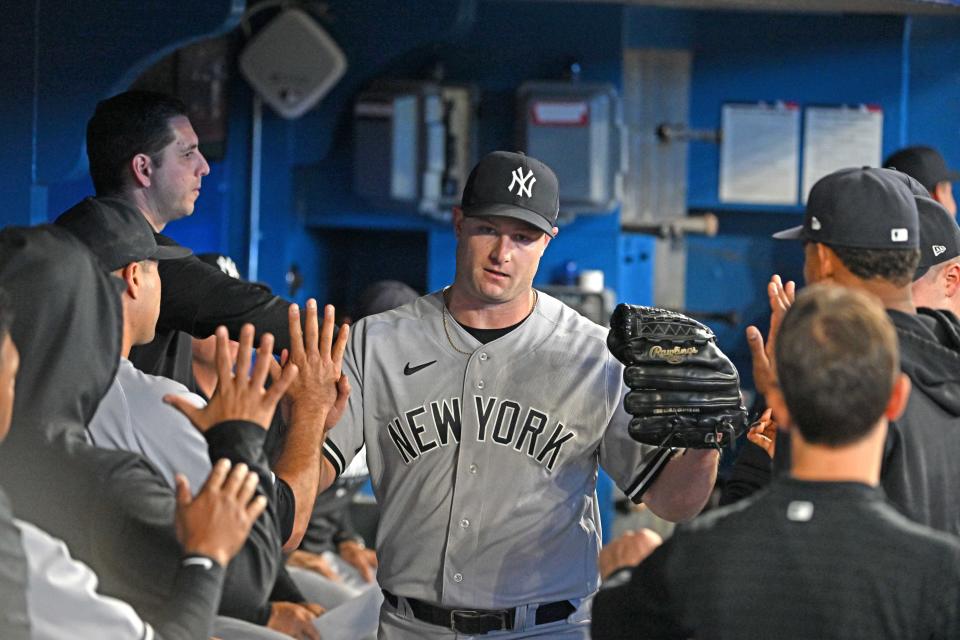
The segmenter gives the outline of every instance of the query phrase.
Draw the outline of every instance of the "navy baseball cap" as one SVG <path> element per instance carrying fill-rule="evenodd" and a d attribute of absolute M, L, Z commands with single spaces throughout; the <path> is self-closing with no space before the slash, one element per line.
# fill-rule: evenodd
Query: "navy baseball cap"
<path fill-rule="evenodd" d="M 928 191 L 932 192 L 936 185 L 942 182 L 953 182 L 960 181 L 960 172 L 949 169 L 943 156 L 936 150 L 928 146 L 911 146 L 899 150 L 888 157 L 884 162 L 885 167 L 892 168 L 907 174 L 918 180 Z"/>
<path fill-rule="evenodd" d="M 552 236 L 559 212 L 559 190 L 556 175 L 548 166 L 536 159 L 521 153 L 495 151 L 484 156 L 470 173 L 463 192 L 461 207 L 465 216 L 472 217 L 499 216 L 514 218 L 528 223 Z"/>
<path fill-rule="evenodd" d="M 916 249 L 919 245 L 917 204 L 906 177 L 895 170 L 865 167 L 842 169 L 826 176 L 815 183 L 808 197 L 803 224 L 774 234 L 775 239 L 795 239 L 841 247 L 871 249 Z"/>
<path fill-rule="evenodd" d="M 914 276 L 914 280 L 921 278 L 932 267 L 960 256 L 960 229 L 954 217 L 939 203 L 931 198 L 925 197 L 917 197 L 916 201 L 919 217 L 919 238 L 921 254 L 920 261 Z"/>
<path fill-rule="evenodd" d="M 108 271 L 115 271 L 130 263 L 145 260 L 157 260 L 178 259 L 191 255 L 191 249 L 179 246 L 158 246 L 153 229 L 139 210 L 124 200 L 111 197 L 88 197 L 58 217 L 54 223 L 67 229 L 79 239 L 97 256 Z"/>

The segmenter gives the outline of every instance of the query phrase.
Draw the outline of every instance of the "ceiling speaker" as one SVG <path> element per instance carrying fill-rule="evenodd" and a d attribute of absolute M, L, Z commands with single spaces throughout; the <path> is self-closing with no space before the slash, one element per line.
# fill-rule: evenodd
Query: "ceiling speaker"
<path fill-rule="evenodd" d="M 289 119 L 297 118 L 318 103 L 342 76 L 346 69 L 346 58 L 335 42 L 311 17 L 301 10 L 292 8 L 285 11 L 259 31 L 240 55 L 239 65 L 242 74 L 267 104 L 283 117 Z"/>

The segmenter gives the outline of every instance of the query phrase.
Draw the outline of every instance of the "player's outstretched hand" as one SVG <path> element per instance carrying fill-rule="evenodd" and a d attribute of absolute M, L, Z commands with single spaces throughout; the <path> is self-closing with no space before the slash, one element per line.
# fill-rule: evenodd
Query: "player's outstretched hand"
<path fill-rule="evenodd" d="M 343 560 L 355 568 L 365 582 L 372 583 L 374 579 L 375 573 L 378 563 L 375 551 L 367 548 L 362 544 L 355 540 L 347 540 L 338 544 L 338 553 Z"/>
<path fill-rule="evenodd" d="M 776 377 L 774 359 L 774 352 L 776 340 L 783 318 L 795 299 L 795 284 L 792 280 L 784 284 L 779 275 L 774 274 L 767 286 L 767 292 L 771 310 L 770 328 L 765 342 L 756 326 L 747 327 L 746 335 L 752 358 L 754 380 L 757 391 L 765 396 L 776 383 Z"/>
<path fill-rule="evenodd" d="M 291 305 L 289 310 L 290 344 L 289 357 L 283 369 L 295 364 L 300 373 L 290 386 L 288 393 L 291 411 L 304 411 L 308 415 L 327 416 L 336 412 L 339 405 L 341 414 L 349 389 L 349 383 L 342 380 L 342 362 L 349 333 L 349 325 L 343 324 L 334 340 L 335 312 L 333 305 L 325 305 L 322 326 L 319 321 L 317 304 L 314 299 L 309 299 L 306 306 L 306 317 L 301 330 L 300 311 L 298 305 Z"/>
<path fill-rule="evenodd" d="M 749 441 L 761 447 L 768 454 L 771 459 L 774 457 L 778 427 L 772 416 L 772 409 L 767 408 L 761 415 L 750 427 L 747 436 Z"/>
<path fill-rule="evenodd" d="M 620 568 L 636 566 L 641 562 L 663 543 L 662 537 L 654 531 L 645 528 L 638 531 L 628 531 L 606 545 L 601 549 L 598 561 L 601 578 L 605 580 Z"/>
<path fill-rule="evenodd" d="M 321 640 L 320 636 L 314 625 L 313 621 L 326 611 L 320 605 L 312 604 L 302 604 L 287 602 L 272 602 L 271 607 L 271 614 L 267 624 L 268 628 L 301 640 Z"/>
<path fill-rule="evenodd" d="M 186 553 L 203 555 L 212 558 L 222 566 L 226 566 L 243 545 L 253 524 L 266 508 L 267 502 L 265 497 L 255 495 L 259 477 L 242 463 L 232 468 L 229 460 L 223 459 L 215 464 L 202 489 L 196 496 L 192 498 L 188 480 L 181 474 L 176 475 L 176 497 L 175 528 L 178 540 Z"/>
<path fill-rule="evenodd" d="M 288 365 L 269 389 L 265 389 L 265 383 L 272 361 L 273 336 L 268 333 L 261 335 L 256 362 L 251 370 L 251 361 L 254 327 L 247 323 L 241 330 L 235 368 L 229 354 L 227 329 L 221 325 L 216 331 L 216 364 L 218 372 L 218 384 L 211 400 L 204 408 L 198 409 L 183 397 L 167 394 L 163 400 L 183 413 L 201 432 L 205 432 L 218 423 L 231 420 L 243 420 L 255 423 L 265 429 L 269 428 L 277 404 L 298 374 L 297 365 Z"/>

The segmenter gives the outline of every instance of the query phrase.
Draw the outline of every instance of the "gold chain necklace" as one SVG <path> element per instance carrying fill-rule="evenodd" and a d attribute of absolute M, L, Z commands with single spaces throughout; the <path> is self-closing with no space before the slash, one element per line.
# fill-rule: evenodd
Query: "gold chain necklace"
<path fill-rule="evenodd" d="M 455 344 L 450 333 L 447 319 L 448 311 L 446 301 L 446 291 L 444 291 L 442 295 L 442 321 L 445 334 L 449 344 L 455 351 L 463 355 L 471 356 L 473 352 L 462 350 Z M 531 313 L 536 306 L 538 299 L 538 292 L 533 288 L 534 296 L 534 300 L 529 313 Z"/>
<path fill-rule="evenodd" d="M 453 340 L 449 331 L 447 317 L 447 313 L 448 313 L 445 300 L 442 307 L 442 319 L 444 331 L 451 347 L 460 354 L 471 356 L 473 352 L 465 351 L 457 347 Z"/>

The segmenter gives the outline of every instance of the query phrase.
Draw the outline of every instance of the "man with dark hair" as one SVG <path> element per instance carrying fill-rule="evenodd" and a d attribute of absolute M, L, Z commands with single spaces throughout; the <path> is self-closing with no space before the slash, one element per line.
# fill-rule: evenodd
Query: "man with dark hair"
<path fill-rule="evenodd" d="M 948 168 L 945 159 L 936 149 L 928 146 L 912 146 L 898 150 L 885 159 L 882 166 L 895 169 L 908 175 L 917 180 L 922 185 L 932 198 L 944 206 L 950 214 L 956 216 L 957 208 L 952 189 L 952 183 L 960 180 L 960 172 Z"/>
<path fill-rule="evenodd" d="M 960 535 L 960 504 L 952 497 L 960 494 L 960 465 L 955 464 L 960 451 L 960 324 L 952 314 L 915 307 L 910 286 L 920 259 L 916 192 L 903 174 L 889 169 L 845 169 L 826 176 L 811 190 L 803 225 L 775 234 L 774 238 L 803 240 L 805 253 L 804 274 L 807 283 L 828 282 L 868 292 L 881 300 L 896 328 L 900 342 L 901 366 L 914 385 L 904 416 L 890 423 L 880 478 L 887 496 L 909 518 L 937 529 Z M 767 362 L 775 340 L 779 318 L 792 302 L 793 283 L 782 284 L 778 275 L 773 277 L 768 291 L 774 313 L 767 348 L 756 327 L 748 328 L 747 335 L 754 361 L 755 381 L 759 392 L 765 393 L 775 377 Z M 778 463 L 785 461 L 789 449 L 778 445 L 775 452 Z"/>
<path fill-rule="evenodd" d="M 156 233 L 157 245 L 177 246 L 176 242 L 161 233 L 169 222 L 192 214 L 209 166 L 199 149 L 199 141 L 181 101 L 163 94 L 144 91 L 127 91 L 100 102 L 87 126 L 87 153 L 97 197 L 107 196 L 123 200 L 138 209 Z M 287 320 L 287 302 L 252 284 L 229 278 L 218 270 L 192 258 L 161 264 L 160 273 L 164 291 L 156 337 L 151 343 L 133 348 L 129 358 L 140 371 L 173 379 L 193 389 L 190 336 L 205 337 L 212 335 L 216 326 L 225 325 L 235 340 L 243 323 L 253 323 L 258 337 L 267 332 L 276 335 L 275 346 L 277 351 L 288 347 Z M 72 208 L 57 220 L 75 215 Z"/>
<path fill-rule="evenodd" d="M 209 174 L 209 167 L 191 139 L 192 128 L 189 123 L 186 106 L 179 99 L 159 93 L 142 91 L 129 91 L 100 102 L 88 123 L 86 136 L 90 175 L 98 195 L 118 194 L 127 190 L 129 178 L 128 165 L 133 158 L 136 162 L 135 172 L 148 175 L 155 169 L 171 159 L 173 148 L 167 149 L 171 142 L 180 141 L 180 148 L 195 165 L 195 173 L 200 177 Z M 162 227 L 168 221 L 176 218 L 172 216 L 168 219 L 160 218 L 151 221 L 151 225 Z M 191 204 L 187 211 L 176 216 L 189 215 L 193 208 Z M 150 214 L 162 213 L 151 209 Z M 136 158 L 140 153 L 146 157 Z"/>
<path fill-rule="evenodd" d="M 802 292 L 784 317 L 774 349 L 779 385 L 768 387 L 767 400 L 780 421 L 788 426 L 793 455 L 789 477 L 776 477 L 770 488 L 736 505 L 711 512 L 684 526 L 631 572 L 626 569 L 609 577 L 594 602 L 592 636 L 596 640 L 627 638 L 848 638 L 852 639 L 955 638 L 960 634 L 960 543 L 954 537 L 911 522 L 886 502 L 879 480 L 888 423 L 901 415 L 910 395 L 910 379 L 898 371 L 897 334 L 880 304 L 864 291 L 819 284 Z M 741 556 L 749 548 L 749 562 Z"/>

